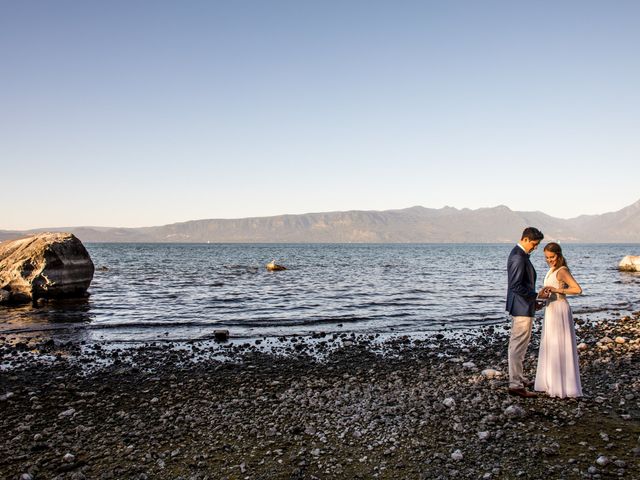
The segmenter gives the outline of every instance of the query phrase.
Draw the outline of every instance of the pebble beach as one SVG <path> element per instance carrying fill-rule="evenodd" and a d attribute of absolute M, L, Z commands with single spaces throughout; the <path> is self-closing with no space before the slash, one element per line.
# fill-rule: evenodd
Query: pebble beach
<path fill-rule="evenodd" d="M 119 348 L 97 343 L 61 343 L 36 337 L 17 342 L 7 337 L 0 338 L 0 477 L 10 479 L 267 479 L 385 478 L 389 479 L 640 478 L 640 313 L 596 321 L 577 320 L 583 399 L 554 399 L 543 395 L 531 400 L 507 395 L 507 330 L 484 326 L 473 335 L 454 337 L 436 334 L 424 339 L 401 335 L 387 338 L 351 333 L 280 337 L 265 348 L 266 340 L 188 343 L 154 342 Z M 528 376 L 534 377 L 539 336 L 536 331 L 525 365 Z"/>

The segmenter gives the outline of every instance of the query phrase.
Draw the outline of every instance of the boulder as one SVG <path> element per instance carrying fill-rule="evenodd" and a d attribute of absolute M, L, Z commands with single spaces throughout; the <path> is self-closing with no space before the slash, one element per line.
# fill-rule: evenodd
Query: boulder
<path fill-rule="evenodd" d="M 0 289 L 9 292 L 10 303 L 21 303 L 36 300 L 40 298 L 69 298 L 85 296 L 94 274 L 94 265 L 84 245 L 74 235 L 66 233 L 42 233 L 24 238 L 0 243 Z"/>
<path fill-rule="evenodd" d="M 625 271 L 640 272 L 640 256 L 626 255 L 620 262 L 618 267 L 620 271 Z"/>

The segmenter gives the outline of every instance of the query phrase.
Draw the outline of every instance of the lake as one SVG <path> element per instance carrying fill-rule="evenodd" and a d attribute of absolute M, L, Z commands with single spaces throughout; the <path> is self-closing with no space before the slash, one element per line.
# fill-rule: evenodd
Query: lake
<path fill-rule="evenodd" d="M 214 329 L 227 328 L 234 336 L 251 338 L 263 336 L 325 332 L 419 333 L 433 331 L 468 329 L 484 325 L 506 325 L 508 321 L 504 308 L 506 288 L 506 261 L 513 244 L 86 244 L 96 268 L 88 299 L 80 301 L 52 302 L 42 307 L 27 306 L 0 310 L 0 335 L 15 337 L 37 335 L 63 339 L 69 337 L 90 341 L 116 341 L 187 340 L 211 338 Z M 623 255 L 640 253 L 640 245 L 567 244 L 563 246 L 570 268 L 584 291 L 583 295 L 569 298 L 575 316 L 590 319 L 640 310 L 640 274 L 618 272 L 616 267 Z M 532 255 L 540 287 L 547 269 L 541 248 Z M 268 272 L 264 266 L 273 259 L 287 267 L 286 271 Z"/>

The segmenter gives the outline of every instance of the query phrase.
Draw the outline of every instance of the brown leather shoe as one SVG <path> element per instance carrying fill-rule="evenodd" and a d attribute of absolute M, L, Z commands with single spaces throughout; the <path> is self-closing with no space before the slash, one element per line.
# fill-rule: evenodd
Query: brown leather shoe
<path fill-rule="evenodd" d="M 525 388 L 509 388 L 507 392 L 511 395 L 519 396 L 525 398 L 533 398 L 537 397 L 537 394 L 533 392 L 529 391 Z"/>

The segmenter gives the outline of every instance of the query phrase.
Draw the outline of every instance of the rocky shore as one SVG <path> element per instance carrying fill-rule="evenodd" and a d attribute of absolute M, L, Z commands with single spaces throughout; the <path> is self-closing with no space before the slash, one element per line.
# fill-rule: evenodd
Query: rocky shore
<path fill-rule="evenodd" d="M 506 331 L 485 327 L 479 334 L 452 338 L 437 334 L 430 338 L 393 337 L 382 341 L 374 335 L 341 334 L 279 339 L 271 350 L 262 348 L 267 340 L 228 343 L 194 342 L 186 346 L 162 342 L 122 348 L 98 344 L 63 344 L 36 338 L 17 343 L 0 336 L 0 477 L 11 479 L 265 479 L 386 478 L 391 479 L 640 478 L 640 311 L 631 316 L 596 322 L 579 321 L 580 360 L 585 398 L 560 400 L 543 396 L 527 400 L 507 395 Z M 538 342 L 533 342 L 526 367 L 533 378 Z"/>

